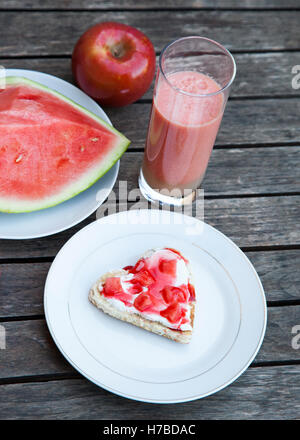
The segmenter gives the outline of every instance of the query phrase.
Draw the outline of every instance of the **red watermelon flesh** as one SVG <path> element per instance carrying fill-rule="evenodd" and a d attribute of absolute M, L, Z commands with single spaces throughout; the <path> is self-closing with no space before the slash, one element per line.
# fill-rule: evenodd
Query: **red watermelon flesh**
<path fill-rule="evenodd" d="M 103 120 L 67 98 L 46 87 L 23 78 L 9 77 L 7 81 L 7 87 L 0 91 L 0 211 L 7 212 L 26 212 L 50 207 L 69 199 L 90 186 L 111 168 L 124 152 L 130 143 L 123 135 L 107 124 Z"/>

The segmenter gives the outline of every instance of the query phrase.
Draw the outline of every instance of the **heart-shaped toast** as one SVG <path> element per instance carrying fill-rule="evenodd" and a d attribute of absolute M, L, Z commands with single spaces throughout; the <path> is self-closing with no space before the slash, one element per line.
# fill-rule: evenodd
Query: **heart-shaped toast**
<path fill-rule="evenodd" d="M 160 248 L 147 251 L 137 262 L 134 266 L 127 266 L 122 269 L 109 272 L 101 276 L 91 289 L 89 293 L 89 300 L 99 309 L 111 316 L 181 343 L 188 343 L 192 337 L 196 296 L 188 260 L 177 250 L 169 248 Z"/>

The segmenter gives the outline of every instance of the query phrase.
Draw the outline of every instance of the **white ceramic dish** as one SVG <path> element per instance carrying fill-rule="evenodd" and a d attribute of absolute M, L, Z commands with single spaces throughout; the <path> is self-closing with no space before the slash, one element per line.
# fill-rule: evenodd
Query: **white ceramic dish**
<path fill-rule="evenodd" d="M 108 195 L 113 187 L 118 175 L 119 167 L 118 161 L 109 171 L 90 188 L 71 199 L 54 207 L 30 213 L 12 214 L 0 213 L 0 238 L 9 239 L 27 239 L 41 237 L 51 235 L 60 232 L 73 226 L 85 219 L 90 215 L 101 205 Z M 59 78 L 43 73 L 34 71 L 17 69 L 6 69 L 6 76 L 20 76 L 25 77 L 45 85 L 61 93 L 89 110 L 99 116 L 105 121 L 111 124 L 110 120 L 98 104 L 79 89 L 73 85 Z M 101 197 L 98 196 L 101 189 Z"/>
<path fill-rule="evenodd" d="M 266 324 L 266 304 L 263 289 L 255 270 L 248 259 L 234 243 L 214 228 L 196 219 L 173 213 L 141 210 L 118 213 L 101 219 L 87 226 L 72 237 L 59 252 L 49 271 L 45 288 L 44 308 L 49 329 L 60 351 L 75 368 L 94 383 L 114 393 L 136 400 L 159 403 L 185 402 L 209 395 L 227 386 L 241 375 L 253 360 L 263 340 Z M 190 261 L 195 280 L 197 300 L 194 335 L 190 344 L 182 345 L 107 316 L 88 302 L 88 289 L 102 273 L 134 263 L 149 248 L 164 246 L 178 248 Z"/>

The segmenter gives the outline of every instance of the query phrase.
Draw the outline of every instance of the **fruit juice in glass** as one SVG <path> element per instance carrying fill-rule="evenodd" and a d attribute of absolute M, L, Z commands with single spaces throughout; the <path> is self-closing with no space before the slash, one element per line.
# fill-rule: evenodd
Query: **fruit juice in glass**
<path fill-rule="evenodd" d="M 195 190 L 199 187 L 203 179 L 222 118 L 229 93 L 229 89 L 235 74 L 235 63 L 229 52 L 219 44 L 205 38 L 197 37 L 188 37 L 177 40 L 169 45 L 162 53 L 156 81 L 143 164 L 139 180 L 140 188 L 144 196 L 149 200 L 178 205 L 193 201 L 196 194 Z"/>

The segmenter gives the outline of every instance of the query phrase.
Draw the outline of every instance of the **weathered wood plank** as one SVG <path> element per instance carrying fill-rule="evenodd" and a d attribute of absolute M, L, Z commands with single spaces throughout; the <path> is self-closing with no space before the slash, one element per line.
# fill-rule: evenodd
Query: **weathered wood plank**
<path fill-rule="evenodd" d="M 51 263 L 28 263 L 26 264 L 0 264 L 0 318 L 9 317 L 39 315 L 44 313 L 43 306 L 43 294 L 46 277 Z"/>
<path fill-rule="evenodd" d="M 75 371 L 59 352 L 52 339 L 47 328 L 45 320 L 44 319 L 34 320 L 0 323 L 4 326 L 6 335 L 6 349 L 0 351 L 0 378 L 24 376 L 39 374 L 46 374 L 71 372 Z"/>
<path fill-rule="evenodd" d="M 268 197 L 239 199 L 209 200 L 205 201 L 205 221 L 223 232 L 241 247 L 280 245 L 286 245 L 291 244 L 300 245 L 300 234 L 295 227 L 298 221 L 300 214 L 300 196 L 284 196 L 282 197 Z"/>
<path fill-rule="evenodd" d="M 298 419 L 300 410 L 300 366 L 282 366 L 280 367 L 256 368 L 248 369 L 240 378 L 227 388 L 208 398 L 203 399 L 178 405 L 150 405 L 145 403 L 128 400 L 110 393 L 83 379 L 5 385 L 1 385 L 0 415 L 1 419 L 69 419 L 128 420 L 128 413 L 133 420 L 141 419 L 146 420 L 171 420 L 242 419 Z"/>
<path fill-rule="evenodd" d="M 73 228 L 67 230 L 62 233 L 43 238 L 30 240 L 0 240 L 0 260 L 4 258 L 17 258 L 40 257 L 54 257 L 67 240 L 73 235 L 85 226 L 96 219 L 96 212 L 87 219 L 77 225 Z"/>
<path fill-rule="evenodd" d="M 161 50 L 164 46 L 175 38 L 192 35 L 202 35 L 220 41 L 229 49 L 233 51 L 260 51 L 292 49 L 300 49 L 300 30 L 299 25 L 300 11 L 265 11 L 257 12 L 243 11 L 197 11 L 165 11 L 129 12 L 114 11 L 108 12 L 53 12 L 26 12 L 22 14 L 18 12 L 7 12 L 3 11 L 0 15 L 0 29 L 4 30 L 1 36 L 0 56 L 53 55 L 70 55 L 78 38 L 86 29 L 100 21 L 119 21 L 137 27 L 146 33 L 152 40 L 157 52 Z"/>
<path fill-rule="evenodd" d="M 220 230 L 233 240 L 239 247 L 286 245 L 300 245 L 300 235 L 295 226 L 299 220 L 300 211 L 300 196 L 276 196 L 272 197 L 254 197 L 205 200 L 205 221 Z M 95 219 L 95 213 L 75 227 L 56 235 L 39 239 L 19 241 L 15 240 L 0 240 L 0 258 L 53 257 L 67 240 L 83 227 Z M 128 204 L 127 209 L 131 208 L 134 204 Z"/>
<path fill-rule="evenodd" d="M 223 146 L 267 144 L 274 144 L 300 142 L 300 127 L 299 123 L 300 105 L 300 100 L 294 99 L 268 99 L 264 100 L 254 99 L 249 99 L 245 100 L 234 100 L 228 102 L 218 136 L 216 140 L 216 146 Z M 131 148 L 143 148 L 147 131 L 151 105 L 137 103 L 124 108 L 106 110 L 114 125 L 128 137 L 132 141 Z"/>
<path fill-rule="evenodd" d="M 296 64 L 300 56 L 300 52 L 280 52 L 276 53 L 262 53 L 236 54 L 235 58 L 237 66 L 237 74 L 231 92 L 231 97 L 255 97 L 260 96 L 276 98 L 276 96 L 298 96 L 300 92 L 292 88 L 291 81 L 294 75 L 291 72 L 292 67 Z M 71 67 L 71 61 L 68 56 L 67 58 L 59 58 L 1 59 L 0 64 L 7 68 L 19 68 L 39 71 L 51 74 L 57 76 L 70 82 L 73 82 Z M 152 99 L 153 87 L 151 87 L 147 93 L 143 96 L 143 99 Z"/>
<path fill-rule="evenodd" d="M 205 178 L 202 185 L 206 196 L 219 195 L 247 194 L 286 193 L 300 191 L 300 147 L 291 147 L 257 148 L 241 149 L 236 147 L 231 149 L 217 149 L 213 150 Z M 143 157 L 143 153 L 131 152 L 126 154 L 122 157 L 119 178 L 115 186 L 116 191 L 119 187 L 119 181 L 127 181 L 128 190 L 136 189 L 139 171 L 142 164 Z"/>
<path fill-rule="evenodd" d="M 300 324 L 300 306 L 287 306 L 283 307 L 276 307 L 268 308 L 268 319 L 267 328 L 263 344 L 258 354 L 255 359 L 254 363 L 261 362 L 266 362 L 290 360 L 300 360 L 300 349 L 297 350 L 292 347 L 292 338 L 295 336 L 291 333 L 293 327 Z"/>
<path fill-rule="evenodd" d="M 251 252 L 246 252 L 246 254 L 256 269 L 264 287 L 266 295 L 268 301 L 297 300 L 299 301 L 300 297 L 300 273 L 299 269 L 300 265 L 300 250 L 287 250 L 285 251 Z M 281 310 L 284 314 L 284 309 Z"/>
<path fill-rule="evenodd" d="M 184 0 L 165 0 L 163 3 L 159 0 L 146 0 L 138 2 L 135 0 L 91 0 L 83 3 L 82 0 L 2 0 L 0 9 L 19 9 L 23 10 L 40 9 L 50 10 L 87 9 L 93 10 L 94 9 L 100 10 L 111 9 L 131 9 L 135 10 L 168 8 L 166 9 L 185 9 L 189 8 L 196 9 L 219 9 L 236 9 L 281 9 L 298 8 L 299 4 L 297 0 L 288 0 L 283 3 L 282 0 L 253 0 L 249 1 L 231 0 Z"/>
<path fill-rule="evenodd" d="M 0 351 L 0 379 L 47 374 L 67 373 L 75 371 L 60 354 L 53 342 L 48 331 L 44 320 L 31 320 L 27 321 L 7 322 L 2 323 L 6 331 L 6 349 Z M 269 308 L 268 315 L 268 325 L 266 335 L 261 349 L 253 364 L 263 362 L 300 360 L 300 350 L 292 349 L 291 342 L 293 336 L 291 332 L 293 326 L 300 324 L 300 306 L 289 306 L 287 307 L 281 307 Z"/>
<path fill-rule="evenodd" d="M 46 276 L 51 263 L 0 264 L 0 318 L 7 318 L 11 317 L 39 315 L 44 313 L 43 304 L 43 295 Z M 300 273 L 298 269 L 300 265 L 300 251 L 296 250 L 286 250 L 288 251 L 245 252 L 256 268 L 263 284 L 268 302 L 296 300 L 300 301 Z"/>
<path fill-rule="evenodd" d="M 300 90 L 295 90 L 292 86 L 292 78 L 296 75 L 291 72 L 294 65 L 298 63 L 300 54 L 296 52 L 279 52 L 277 53 L 243 54 L 237 54 L 234 56 L 237 66 L 237 73 L 231 91 L 231 96 L 236 97 L 259 96 L 277 97 L 276 95 L 284 95 L 295 96 Z"/>

